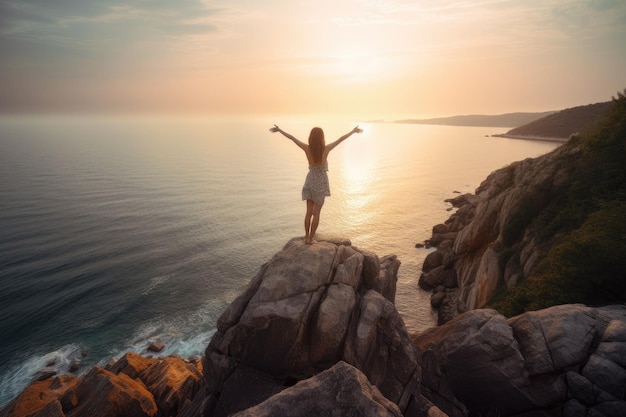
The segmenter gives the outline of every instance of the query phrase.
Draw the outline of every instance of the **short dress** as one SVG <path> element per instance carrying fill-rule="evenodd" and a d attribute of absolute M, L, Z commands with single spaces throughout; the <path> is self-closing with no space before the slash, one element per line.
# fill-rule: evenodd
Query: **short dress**
<path fill-rule="evenodd" d="M 327 173 L 328 169 L 328 161 L 326 161 L 320 165 L 309 165 L 309 171 L 306 177 L 305 183 L 302 190 L 302 200 L 311 200 L 319 205 L 323 205 L 326 196 L 331 196 L 328 177 Z"/>

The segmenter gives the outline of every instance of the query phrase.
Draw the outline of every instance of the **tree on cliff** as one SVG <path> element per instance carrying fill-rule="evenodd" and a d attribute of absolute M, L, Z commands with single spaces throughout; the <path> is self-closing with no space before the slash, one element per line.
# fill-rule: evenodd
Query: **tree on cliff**
<path fill-rule="evenodd" d="M 509 236 L 512 243 L 520 230 L 532 230 L 537 234 L 536 238 L 545 244 L 546 254 L 544 258 L 525 281 L 502 294 L 492 301 L 491 306 L 509 316 L 558 304 L 575 303 L 597 305 L 626 302 L 626 89 L 614 97 L 606 117 L 591 130 L 574 137 L 566 144 L 568 160 L 562 162 L 570 166 L 570 174 L 563 188 L 559 192 L 549 196 L 543 195 L 538 205 L 536 195 L 527 195 L 527 207 L 512 218 L 503 236 Z"/>

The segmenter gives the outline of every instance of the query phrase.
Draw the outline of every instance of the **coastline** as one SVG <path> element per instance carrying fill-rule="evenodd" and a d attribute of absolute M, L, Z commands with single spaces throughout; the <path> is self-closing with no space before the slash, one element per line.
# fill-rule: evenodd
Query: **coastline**
<path fill-rule="evenodd" d="M 551 142 L 556 142 L 563 143 L 567 142 L 570 138 L 548 137 L 532 135 L 521 135 L 499 134 L 493 134 L 492 137 L 496 137 L 512 139 L 533 140 Z"/>

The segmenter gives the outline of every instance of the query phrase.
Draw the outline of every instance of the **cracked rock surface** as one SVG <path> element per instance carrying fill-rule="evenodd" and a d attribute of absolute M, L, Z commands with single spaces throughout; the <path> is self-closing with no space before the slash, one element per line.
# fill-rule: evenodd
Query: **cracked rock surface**
<path fill-rule="evenodd" d="M 293 239 L 267 263 L 263 265 L 242 295 L 233 302 L 218 321 L 218 331 L 205 352 L 204 366 L 209 398 L 207 409 L 215 409 L 215 415 L 227 415 L 255 405 L 279 391 L 285 386 L 318 374 L 342 362 L 357 369 L 389 400 L 398 405 L 403 414 L 419 394 L 418 366 L 414 348 L 402 320 L 393 303 L 398 270 L 400 263 L 394 255 L 381 258 L 352 246 L 348 241 L 321 241 L 308 246 L 300 239 Z M 227 402 L 233 396 L 229 389 L 240 389 L 231 385 L 232 379 L 245 372 L 262 373 L 261 383 L 255 388 L 266 393 L 258 396 L 254 404 L 236 404 Z"/>

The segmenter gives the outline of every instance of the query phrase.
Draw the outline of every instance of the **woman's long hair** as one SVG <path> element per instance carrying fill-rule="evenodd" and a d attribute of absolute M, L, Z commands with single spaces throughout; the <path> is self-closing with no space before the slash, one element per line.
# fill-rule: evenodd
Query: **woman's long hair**
<path fill-rule="evenodd" d="M 310 132 L 309 141 L 309 147 L 311 154 L 313 164 L 318 165 L 322 163 L 323 155 L 325 147 L 325 142 L 324 133 L 322 129 L 318 127 L 314 127 Z"/>

